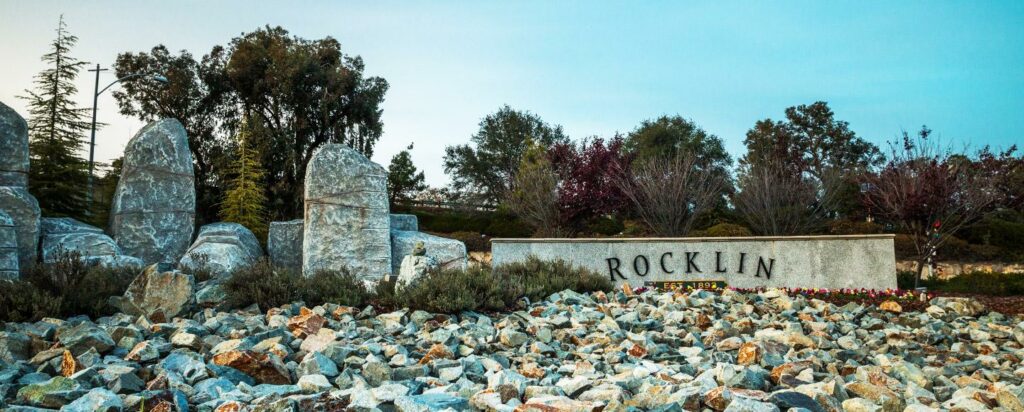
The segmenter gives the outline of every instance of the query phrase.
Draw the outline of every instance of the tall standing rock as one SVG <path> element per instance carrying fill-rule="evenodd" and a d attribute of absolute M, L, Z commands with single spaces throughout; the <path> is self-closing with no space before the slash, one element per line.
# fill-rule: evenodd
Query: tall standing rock
<path fill-rule="evenodd" d="M 29 163 L 28 138 L 28 130 L 26 121 L 12 109 L 0 102 L 0 210 L 4 211 L 12 219 L 17 239 L 19 264 L 25 266 L 36 262 L 39 231 L 40 209 L 37 201 L 27 190 Z"/>
<path fill-rule="evenodd" d="M 26 187 L 29 168 L 28 131 L 26 121 L 12 109 L 0 102 L 0 153 L 0 186 Z"/>
<path fill-rule="evenodd" d="M 301 271 L 302 265 L 302 260 L 303 226 L 304 224 L 302 219 L 295 220 L 270 222 L 267 240 L 267 253 L 271 262 L 274 266 L 294 270 L 297 272 Z"/>
<path fill-rule="evenodd" d="M 0 280 L 7 279 L 16 279 L 20 277 L 19 272 L 18 249 L 16 233 L 13 220 L 4 212 L 0 210 Z"/>
<path fill-rule="evenodd" d="M 124 154 L 121 176 L 112 202 L 111 221 L 111 233 L 125 254 L 138 257 L 148 264 L 155 263 L 177 263 L 191 244 L 195 218 L 195 195 L 193 166 L 186 133 L 181 123 L 174 119 L 163 119 L 148 124 L 129 141 Z"/>
<path fill-rule="evenodd" d="M 305 200 L 303 250 L 303 274 L 309 276 L 321 269 L 335 269 L 348 266 L 356 275 L 368 279 L 375 279 L 391 272 L 390 222 L 385 169 L 344 144 L 328 144 L 317 150 L 308 164 L 305 179 Z"/>

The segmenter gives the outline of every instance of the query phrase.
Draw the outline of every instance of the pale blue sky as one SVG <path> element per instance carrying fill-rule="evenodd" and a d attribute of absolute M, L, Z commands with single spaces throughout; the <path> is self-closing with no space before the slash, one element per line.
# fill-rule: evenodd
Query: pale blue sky
<path fill-rule="evenodd" d="M 24 113 L 24 103 L 16 98 L 42 67 L 38 57 L 46 51 L 60 13 L 80 40 L 75 53 L 80 59 L 110 65 L 119 51 L 144 51 L 161 42 L 173 50 L 187 49 L 197 56 L 235 36 L 265 24 L 279 25 L 306 39 L 333 35 L 348 53 L 363 56 L 369 74 L 385 77 L 391 85 L 384 106 L 385 131 L 373 160 L 386 165 L 392 155 L 414 141 L 413 159 L 433 186 L 448 183 L 441 166 L 444 146 L 467 142 L 481 117 L 505 104 L 535 112 L 550 122 L 561 124 L 573 138 L 630 131 L 642 120 L 664 114 L 682 114 L 723 139 L 734 157 L 743 154 L 742 137 L 757 119 L 782 117 L 785 107 L 824 99 L 860 135 L 882 146 L 904 129 L 913 130 L 925 123 L 950 143 L 1003 146 L 1024 141 L 1024 2 L 793 1 L 705 2 L 438 1 L 434 2 L 290 2 L 0 1 L 0 100 Z M 114 100 L 107 95 L 101 98 L 99 120 L 111 124 L 98 135 L 98 158 L 115 158 L 140 123 L 117 114 Z M 82 106 L 91 104 L 92 78 L 83 75 L 79 82 Z"/>

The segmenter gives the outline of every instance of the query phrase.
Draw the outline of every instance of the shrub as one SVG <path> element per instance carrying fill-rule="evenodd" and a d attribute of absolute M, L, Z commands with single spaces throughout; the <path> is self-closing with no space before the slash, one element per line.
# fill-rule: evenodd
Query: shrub
<path fill-rule="evenodd" d="M 33 322 L 45 317 L 58 317 L 61 313 L 61 297 L 53 295 L 24 280 L 0 280 L 0 321 L 15 322 Z"/>
<path fill-rule="evenodd" d="M 752 232 L 744 226 L 731 223 L 719 223 L 706 229 L 705 233 L 707 237 L 737 237 L 752 236 Z"/>
<path fill-rule="evenodd" d="M 443 313 L 453 313 L 478 310 L 498 311 L 517 307 L 523 297 L 532 302 L 544 299 L 551 294 L 568 289 L 583 293 L 601 290 L 611 290 L 613 286 L 609 279 L 588 270 L 574 267 L 563 261 L 545 261 L 532 257 L 525 262 L 503 265 L 493 270 L 483 267 L 477 267 L 466 270 L 447 270 L 431 271 L 401 291 L 394 291 L 386 286 L 378 286 L 377 296 L 385 305 Z"/>
<path fill-rule="evenodd" d="M 506 293 L 508 306 L 523 296 L 527 297 L 531 302 L 540 300 L 554 293 L 569 289 L 582 293 L 611 290 L 613 286 L 609 279 L 589 270 L 573 266 L 563 260 L 545 261 L 532 256 L 527 261 L 505 264 L 494 269 L 505 285 L 503 289 Z"/>
<path fill-rule="evenodd" d="M 196 284 L 213 279 L 213 274 L 211 270 L 209 270 L 209 257 L 205 254 L 197 254 L 192 257 L 193 264 L 181 268 L 182 271 L 192 275 Z"/>
<path fill-rule="evenodd" d="M 586 231 L 591 234 L 595 235 L 612 236 L 622 233 L 625 228 L 624 223 L 621 221 L 612 217 L 604 216 L 599 216 L 586 223 Z"/>
<path fill-rule="evenodd" d="M 300 273 L 272 265 L 266 257 L 253 265 L 238 270 L 231 274 L 224 284 L 227 297 L 227 306 L 231 308 L 242 308 L 257 303 L 262 311 L 300 300 L 311 307 L 328 303 L 334 303 L 349 306 L 361 306 L 370 300 L 370 294 L 361 280 L 347 269 L 318 271 L 308 278 Z"/>
<path fill-rule="evenodd" d="M 861 221 L 837 220 L 829 223 L 829 233 L 836 235 L 874 234 L 883 233 L 884 229 L 882 225 L 873 222 Z"/>
<path fill-rule="evenodd" d="M 268 259 L 264 258 L 253 265 L 239 269 L 232 273 L 224 283 L 224 287 L 227 296 L 226 303 L 229 308 L 239 308 L 248 306 L 255 303 L 263 310 L 279 306 L 299 300 L 299 295 L 302 275 L 293 271 L 275 267 Z"/>
<path fill-rule="evenodd" d="M 934 278 L 921 280 L 920 286 L 927 288 L 931 291 L 978 294 L 997 296 L 1007 296 L 1024 294 L 1024 274 L 999 273 L 975 271 L 947 279 L 940 279 Z M 914 280 L 915 272 L 906 271 L 898 273 L 898 288 L 903 289 L 912 289 Z"/>
<path fill-rule="evenodd" d="M 497 296 L 502 286 L 490 270 L 483 267 L 477 267 L 464 270 L 441 270 L 428 272 L 411 285 L 400 291 L 394 291 L 389 303 L 393 306 L 440 313 L 455 313 L 482 309 L 487 310 L 501 310 L 505 308 L 503 300 Z"/>
<path fill-rule="evenodd" d="M 138 268 L 131 267 L 123 268 L 114 268 L 97 265 L 90 265 L 80 259 L 80 254 L 76 252 L 59 251 L 53 263 L 30 265 L 22 271 L 22 281 L 37 289 L 35 296 L 40 297 L 44 295 L 50 296 L 49 303 L 41 303 L 39 307 L 55 310 L 44 315 L 59 317 L 85 314 L 93 318 L 104 316 L 114 313 L 115 309 L 108 304 L 109 298 L 113 296 L 122 295 L 138 272 Z"/>
<path fill-rule="evenodd" d="M 315 306 L 327 303 L 333 303 L 348 306 L 362 306 L 370 300 L 371 296 L 363 281 L 345 268 L 338 270 L 324 270 L 318 271 L 308 278 L 300 277 L 301 288 L 299 292 L 301 299 L 309 305 Z"/>

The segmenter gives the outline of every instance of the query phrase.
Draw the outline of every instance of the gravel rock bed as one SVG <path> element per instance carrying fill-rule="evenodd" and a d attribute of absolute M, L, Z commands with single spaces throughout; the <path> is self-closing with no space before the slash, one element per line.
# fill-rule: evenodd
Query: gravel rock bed
<path fill-rule="evenodd" d="M 14 411 L 64 410 L 69 411 L 305 411 L 310 410 L 405 411 L 611 411 L 615 410 L 826 411 L 1024 410 L 1024 321 L 987 310 L 971 299 L 938 297 L 921 312 L 894 313 L 854 303 L 842 306 L 770 290 L 756 293 L 694 291 L 688 294 L 649 291 L 635 296 L 622 291 L 586 295 L 565 291 L 512 313 L 440 315 L 417 311 L 378 313 L 374 309 L 326 305 L 306 309 L 300 302 L 263 312 L 254 309 L 230 312 L 204 311 L 160 324 L 122 314 L 93 321 L 84 318 L 48 319 L 30 324 L 6 324 L 0 338 L 0 409 Z"/>

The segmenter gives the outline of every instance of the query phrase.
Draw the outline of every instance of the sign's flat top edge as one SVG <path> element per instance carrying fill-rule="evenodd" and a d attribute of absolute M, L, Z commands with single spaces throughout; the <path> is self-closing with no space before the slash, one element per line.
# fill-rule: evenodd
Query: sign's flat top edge
<path fill-rule="evenodd" d="M 491 243 L 654 243 L 677 242 L 729 242 L 752 241 L 823 240 L 849 240 L 872 239 L 894 239 L 896 234 L 865 234 L 863 235 L 817 235 L 795 236 L 754 236 L 732 237 L 707 237 L 651 238 L 524 238 L 491 238 Z"/>

